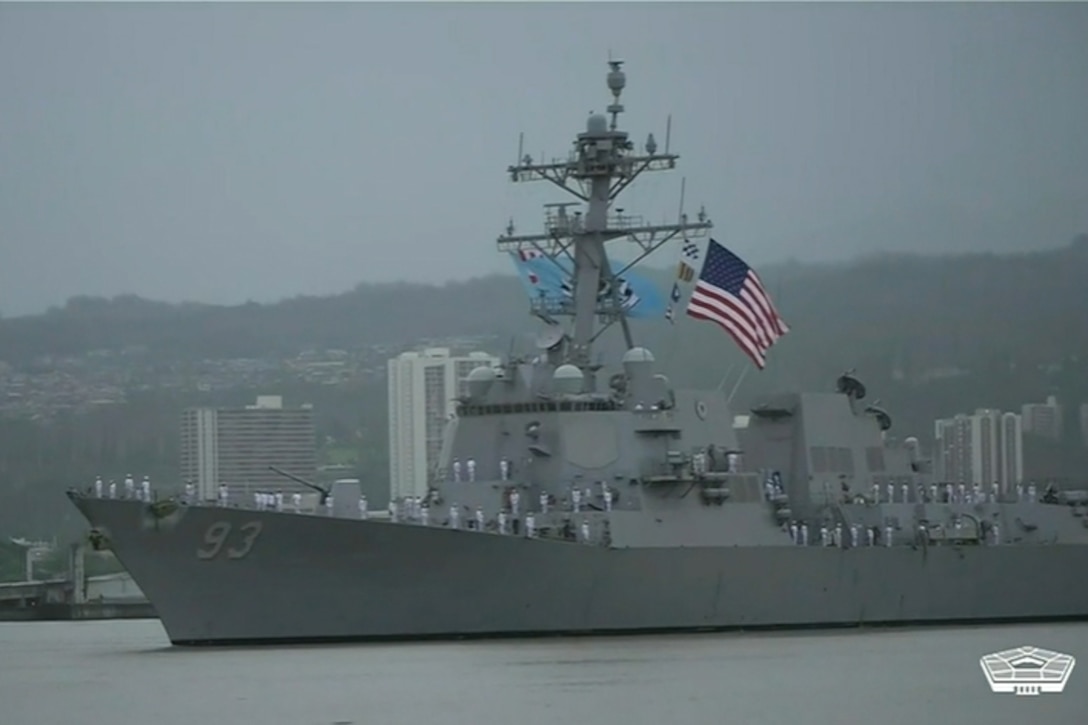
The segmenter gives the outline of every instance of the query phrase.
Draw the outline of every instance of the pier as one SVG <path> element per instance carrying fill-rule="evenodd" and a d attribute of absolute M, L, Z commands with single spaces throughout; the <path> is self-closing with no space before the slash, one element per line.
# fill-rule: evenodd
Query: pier
<path fill-rule="evenodd" d="M 33 567 L 28 565 L 26 582 L 0 582 L 0 621 L 56 621 L 145 618 L 157 618 L 154 609 L 127 572 L 89 577 L 85 574 L 84 560 L 85 550 L 81 543 L 70 546 L 68 574 L 64 577 L 39 580 L 34 579 Z"/>

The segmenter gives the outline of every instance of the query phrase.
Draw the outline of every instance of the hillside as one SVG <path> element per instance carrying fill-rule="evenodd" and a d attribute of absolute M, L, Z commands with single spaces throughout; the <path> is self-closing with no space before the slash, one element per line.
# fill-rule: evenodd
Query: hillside
<path fill-rule="evenodd" d="M 1088 292 L 1082 281 L 1088 265 L 1088 235 L 1083 235 L 1066 248 L 1033 253 L 943 256 L 881 255 L 847 264 L 812 266 L 797 264 L 770 266 L 759 270 L 794 332 L 775 357 L 788 359 L 818 340 L 821 348 L 833 347 L 845 357 L 902 347 L 916 365 L 973 364 L 999 356 L 1035 362 L 1053 360 L 1087 339 L 1073 333 L 1084 319 Z M 231 307 L 195 304 L 172 305 L 129 296 L 111 298 L 76 297 L 42 315 L 0 319 L 0 360 L 19 365 L 38 357 L 140 345 L 169 358 L 224 357 L 295 351 L 309 347 L 352 347 L 452 335 L 511 334 L 525 329 L 527 317 L 523 293 L 515 277 L 495 275 L 439 286 L 405 283 L 360 285 L 350 292 L 322 297 L 297 297 L 266 306 L 254 303 Z M 642 325 L 651 336 L 674 333 L 665 322 Z M 666 273 L 654 272 L 666 287 Z M 694 332 L 696 339 L 715 337 Z"/>
<path fill-rule="evenodd" d="M 1067 247 L 1046 252 L 944 256 L 881 255 L 841 265 L 781 265 L 760 270 L 792 332 L 772 351 L 767 371 L 756 373 L 716 326 L 684 319 L 673 327 L 664 321 L 635 324 L 635 330 L 675 382 L 732 390 L 739 370 L 747 370 L 735 402 L 739 410 L 756 392 L 782 387 L 829 389 L 843 369 L 854 368 L 894 417 L 893 434 L 929 436 L 934 418 L 985 406 L 1012 409 L 1054 393 L 1073 405 L 1088 400 L 1088 287 L 1088 235 Z M 442 286 L 404 284 L 362 285 L 345 294 L 290 299 L 273 305 L 170 305 L 127 296 L 112 299 L 76 298 L 44 315 L 0 320 L 0 360 L 13 370 L 46 367 L 43 357 L 138 346 L 161 361 L 295 354 L 306 348 L 398 347 L 456 335 L 492 335 L 494 352 L 506 352 L 512 337 L 531 327 L 522 290 L 515 277 L 494 276 Z M 180 408 L 199 402 L 219 404 L 227 398 L 151 390 L 130 396 L 127 404 L 42 425 L 28 420 L 0 421 L 0 534 L 48 535 L 59 525 L 70 530 L 79 523 L 60 493 L 69 485 L 85 485 L 97 474 L 131 467 L 162 481 L 173 477 L 178 454 L 177 423 Z M 379 488 L 385 469 L 385 386 L 373 380 L 341 386 L 305 385 L 280 391 L 296 402 L 312 401 L 318 413 L 319 435 L 358 441 L 361 478 Z M 1070 440 L 1050 457 L 1064 469 L 1088 470 L 1088 462 L 1075 444 L 1076 424 L 1069 419 Z M 234 403 L 267 388 L 230 392 Z"/>

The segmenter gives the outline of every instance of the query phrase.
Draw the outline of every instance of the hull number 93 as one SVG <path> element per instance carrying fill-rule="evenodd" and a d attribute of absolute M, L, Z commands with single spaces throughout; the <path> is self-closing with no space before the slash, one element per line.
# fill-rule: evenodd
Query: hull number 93
<path fill-rule="evenodd" d="M 263 524 L 258 521 L 251 521 L 237 527 L 237 533 L 233 533 L 235 528 L 227 521 L 218 521 L 211 524 L 204 533 L 202 545 L 197 549 L 198 559 L 207 560 L 215 559 L 224 553 L 227 559 L 241 559 L 248 555 L 262 532 Z"/>

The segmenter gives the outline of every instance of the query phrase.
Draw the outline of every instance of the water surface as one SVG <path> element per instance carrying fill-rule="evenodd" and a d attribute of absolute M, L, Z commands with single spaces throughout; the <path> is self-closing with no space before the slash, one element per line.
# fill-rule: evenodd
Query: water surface
<path fill-rule="evenodd" d="M 986 724 L 1080 725 L 1088 722 L 1088 624 L 774 633 L 737 633 L 639 637 L 198 649 L 171 648 L 158 621 L 149 620 L 69 623 L 0 623 L 0 725 L 311 725 L 393 723 L 420 725 L 490 725 L 501 722 L 522 725 L 698 725 L 706 722 L 751 725 L 857 725 Z M 1082 657 L 1063 694 L 1026 697 L 991 693 L 978 663 L 982 654 L 1028 644 Z"/>

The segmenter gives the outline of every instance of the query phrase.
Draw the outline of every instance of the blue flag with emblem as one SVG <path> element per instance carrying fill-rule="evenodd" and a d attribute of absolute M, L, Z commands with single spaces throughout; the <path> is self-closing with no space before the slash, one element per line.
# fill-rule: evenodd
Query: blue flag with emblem
<path fill-rule="evenodd" d="M 554 259 L 535 251 L 523 250 L 509 253 L 523 285 L 531 298 L 556 305 L 568 302 L 573 298 L 572 272 L 573 264 L 569 258 Z M 665 313 L 665 300 L 653 282 L 638 273 L 628 270 L 617 278 L 617 293 L 627 316 L 634 319 L 660 317 Z M 597 298 L 603 300 L 612 293 L 611 286 L 604 282 Z"/>

